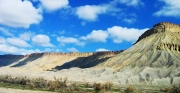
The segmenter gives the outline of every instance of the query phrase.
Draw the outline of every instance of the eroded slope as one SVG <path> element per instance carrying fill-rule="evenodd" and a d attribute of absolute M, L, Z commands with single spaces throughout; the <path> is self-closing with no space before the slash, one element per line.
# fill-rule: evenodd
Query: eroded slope
<path fill-rule="evenodd" d="M 120 74 L 125 78 L 123 80 L 127 81 L 126 82 L 126 83 L 139 84 L 162 84 L 160 83 L 171 84 L 180 81 L 180 26 L 175 24 L 165 22 L 163 23 L 155 24 L 153 28 L 145 32 L 138 40 L 136 44 L 129 49 L 116 56 L 109 59 L 105 62 L 98 65 L 97 67 L 105 67 L 103 66 L 114 68 L 114 71 Z M 122 73 L 130 73 L 125 76 L 123 76 L 124 74 Z"/>
<path fill-rule="evenodd" d="M 74 67 L 85 68 L 93 67 L 94 66 L 102 62 L 103 62 L 113 56 L 117 54 L 123 52 L 121 51 L 109 51 L 105 52 L 97 52 L 79 53 L 35 53 L 28 55 L 1 55 L 0 58 L 0 67 L 20 68 L 21 68 L 29 70 L 38 71 L 43 71 L 55 69 L 59 70 L 62 69 L 66 69 Z"/>

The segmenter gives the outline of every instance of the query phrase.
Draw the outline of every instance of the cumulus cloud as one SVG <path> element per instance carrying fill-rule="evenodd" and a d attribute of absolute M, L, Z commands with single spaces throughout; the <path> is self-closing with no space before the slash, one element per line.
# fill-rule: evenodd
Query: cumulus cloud
<path fill-rule="evenodd" d="M 28 54 L 37 53 L 43 52 L 38 49 L 32 50 L 31 48 L 30 50 L 26 49 L 18 49 L 19 53 L 18 54 L 24 55 Z"/>
<path fill-rule="evenodd" d="M 28 41 L 30 40 L 33 35 L 34 37 L 34 33 L 30 32 L 25 32 L 21 34 L 20 33 L 19 38 L 23 40 Z"/>
<path fill-rule="evenodd" d="M 159 0 L 159 1 L 164 3 L 165 5 L 161 7 L 161 9 L 153 14 L 156 16 L 169 16 L 176 17 L 180 17 L 180 11 L 179 13 L 180 7 L 180 1 L 178 0 Z"/>
<path fill-rule="evenodd" d="M 0 44 L 0 52 L 7 53 L 17 53 L 18 52 L 18 48 L 13 46 L 9 46 L 5 44 Z"/>
<path fill-rule="evenodd" d="M 104 48 L 100 48 L 96 50 L 97 52 L 100 51 L 111 51 Z"/>
<path fill-rule="evenodd" d="M 110 38 L 112 38 L 114 43 L 120 43 L 124 41 L 132 42 L 133 43 L 137 40 L 139 36 L 147 30 L 149 29 L 141 29 L 129 28 L 117 26 L 115 26 L 111 28 L 107 28 L 109 29 L 107 30 L 110 36 Z"/>
<path fill-rule="evenodd" d="M 60 36 L 62 37 L 57 37 L 57 41 L 61 42 L 62 43 L 78 43 L 79 42 L 78 39 L 72 37 L 68 37 Z"/>
<path fill-rule="evenodd" d="M 47 52 L 59 52 L 61 50 L 57 49 L 50 48 L 46 48 L 42 51 Z"/>
<path fill-rule="evenodd" d="M 25 41 L 18 38 L 7 38 L 7 42 L 12 45 L 19 47 L 30 47 L 30 45 L 26 42 Z"/>
<path fill-rule="evenodd" d="M 47 52 L 51 52 L 55 49 L 49 48 L 45 48 L 45 50 L 43 51 Z"/>
<path fill-rule="evenodd" d="M 5 44 L 0 44 L 0 52 L 10 54 L 8 53 L 13 54 L 21 54 L 22 55 L 29 54 L 37 52 L 42 52 L 38 49 L 32 50 L 33 49 L 27 50 L 29 49 L 20 48 L 13 46 Z"/>
<path fill-rule="evenodd" d="M 76 14 L 79 18 L 80 19 L 84 19 L 82 20 L 93 22 L 91 21 L 96 21 L 98 20 L 98 16 L 101 15 L 105 14 L 107 15 L 116 16 L 116 15 L 121 13 L 119 12 L 123 9 L 120 9 L 118 5 L 119 3 L 119 1 L 117 0 L 114 0 L 110 1 L 108 3 L 104 3 L 97 5 L 88 5 L 80 6 L 75 9 L 75 16 Z M 82 25 L 85 25 L 83 22 Z"/>
<path fill-rule="evenodd" d="M 77 39 L 73 37 L 68 37 L 60 36 L 62 37 L 57 37 L 57 41 L 63 44 L 74 44 L 82 46 L 86 45 L 85 44 L 85 43 L 80 41 Z"/>
<path fill-rule="evenodd" d="M 108 35 L 107 31 L 99 30 L 93 30 L 91 33 L 86 36 L 84 36 L 80 37 L 80 39 L 91 42 L 106 42 L 107 37 L 108 39 Z"/>
<path fill-rule="evenodd" d="M 42 20 L 41 9 L 36 9 L 29 0 L 0 0 L 0 24 L 7 25 L 5 26 L 18 27 L 22 27 L 27 28 L 32 24 L 37 24 Z"/>
<path fill-rule="evenodd" d="M 43 7 L 49 11 L 54 11 L 68 6 L 69 2 L 68 0 L 40 0 L 40 2 L 41 2 Z"/>
<path fill-rule="evenodd" d="M 72 47 L 71 48 L 67 48 L 67 51 L 72 52 L 78 52 L 78 50 L 76 48 Z"/>
<path fill-rule="evenodd" d="M 140 0 L 115 0 L 122 4 L 124 4 L 128 6 L 134 6 L 143 5 L 143 2 Z"/>
<path fill-rule="evenodd" d="M 32 42 L 37 45 L 45 47 L 53 47 L 55 46 L 50 43 L 50 38 L 46 35 L 38 34 L 40 35 L 37 35 L 32 38 Z"/>
<path fill-rule="evenodd" d="M 58 32 L 60 35 L 61 33 L 61 35 L 66 33 L 66 31 L 64 30 Z"/>
<path fill-rule="evenodd" d="M 8 29 L 1 27 L 0 28 L 0 32 L 5 35 L 8 36 L 15 36 L 10 32 L 8 30 Z"/>
<path fill-rule="evenodd" d="M 107 12 L 108 6 L 98 5 L 84 5 L 86 6 L 81 6 L 76 9 L 76 15 L 81 19 L 83 19 L 89 21 L 96 21 L 98 17 L 98 15 L 103 14 Z"/>
<path fill-rule="evenodd" d="M 130 24 L 134 23 L 136 20 L 135 18 L 124 18 L 123 21 Z"/>
<path fill-rule="evenodd" d="M 0 36 L 0 44 L 5 44 L 6 43 L 6 39 Z"/>

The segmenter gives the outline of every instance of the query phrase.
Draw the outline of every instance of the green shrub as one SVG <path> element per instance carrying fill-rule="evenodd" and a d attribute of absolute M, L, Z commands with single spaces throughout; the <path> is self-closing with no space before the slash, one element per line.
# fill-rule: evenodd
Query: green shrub
<path fill-rule="evenodd" d="M 172 85 L 172 86 L 169 91 L 171 93 L 180 93 L 180 84 L 176 84 L 178 85 Z"/>
<path fill-rule="evenodd" d="M 67 78 L 61 79 L 63 78 L 58 78 L 54 77 L 54 80 L 56 81 L 50 81 L 48 85 L 50 86 L 48 86 L 50 91 L 66 91 L 67 89 L 67 84 L 68 80 L 67 82 L 68 79 Z"/>
<path fill-rule="evenodd" d="M 94 86 L 94 91 L 97 93 L 101 91 L 102 89 L 101 84 L 99 83 L 94 83 L 93 88 Z"/>
<path fill-rule="evenodd" d="M 112 89 L 113 83 L 109 82 L 107 82 L 103 85 L 103 89 L 106 91 L 110 91 Z"/>
<path fill-rule="evenodd" d="M 128 86 L 124 91 L 126 93 L 134 93 L 135 91 L 135 90 L 132 86 Z"/>

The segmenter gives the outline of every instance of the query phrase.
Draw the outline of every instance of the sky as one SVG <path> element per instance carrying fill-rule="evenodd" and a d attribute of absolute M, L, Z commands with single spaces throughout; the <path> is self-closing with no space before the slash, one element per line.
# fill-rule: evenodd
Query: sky
<path fill-rule="evenodd" d="M 85 52 L 108 51 L 123 50 L 131 47 L 135 43 L 139 36 L 147 30 L 153 27 L 154 24 L 161 22 L 172 22 L 180 25 L 180 0 L 0 0 L 0 54 L 18 54 L 22 55 L 40 52 Z"/>

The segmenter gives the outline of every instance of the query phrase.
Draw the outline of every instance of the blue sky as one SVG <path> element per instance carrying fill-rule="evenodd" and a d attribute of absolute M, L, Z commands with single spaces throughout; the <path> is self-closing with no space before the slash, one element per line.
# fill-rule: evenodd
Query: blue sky
<path fill-rule="evenodd" d="M 118 50 L 129 49 L 142 33 L 150 28 L 155 24 L 161 22 L 172 22 L 180 25 L 180 0 L 0 0 L 0 54 L 28 54 L 36 52 L 93 52 L 97 51 Z"/>

